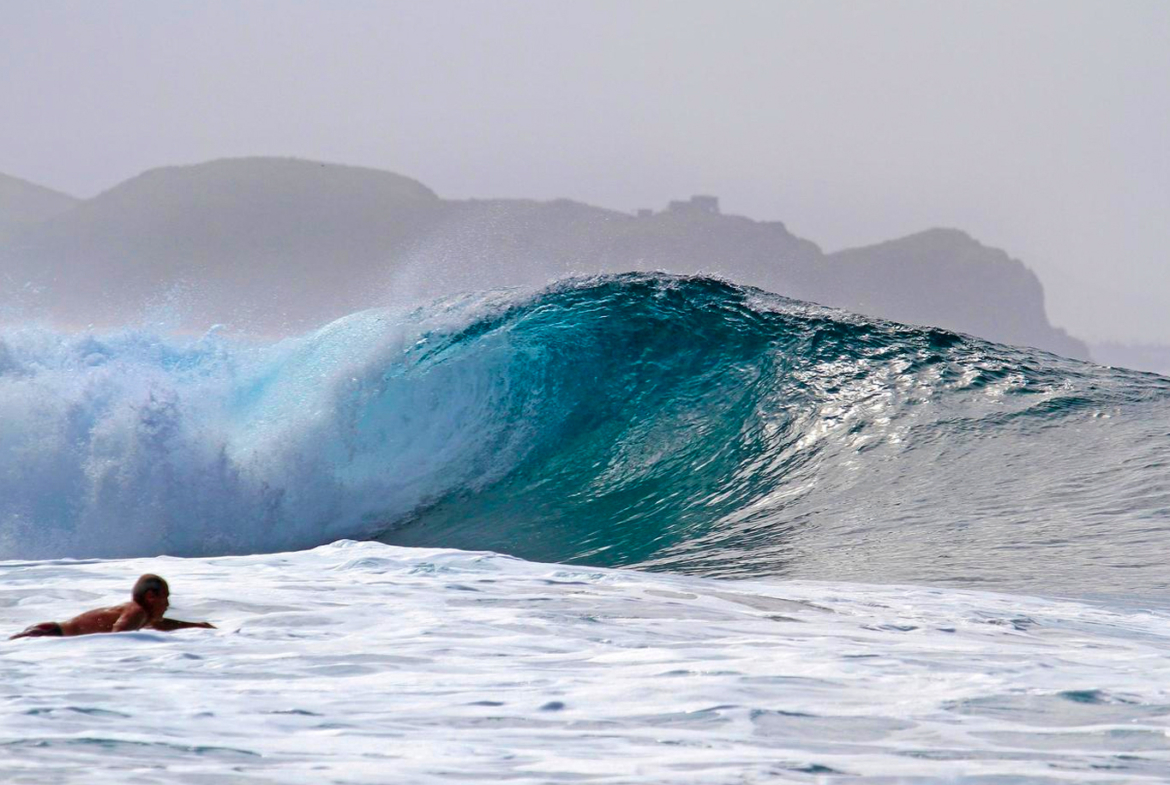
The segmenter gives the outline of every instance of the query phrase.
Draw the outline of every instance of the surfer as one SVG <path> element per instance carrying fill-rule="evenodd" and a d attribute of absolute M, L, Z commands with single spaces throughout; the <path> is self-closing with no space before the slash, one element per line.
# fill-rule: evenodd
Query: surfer
<path fill-rule="evenodd" d="M 169 586 L 163 578 L 152 574 L 145 574 L 140 577 L 133 587 L 131 601 L 115 606 L 90 610 L 64 622 L 46 622 L 34 625 L 9 638 L 71 636 L 99 633 L 131 631 L 147 628 L 162 631 L 170 631 L 189 628 L 215 628 L 208 622 L 189 622 L 163 618 L 169 606 Z"/>

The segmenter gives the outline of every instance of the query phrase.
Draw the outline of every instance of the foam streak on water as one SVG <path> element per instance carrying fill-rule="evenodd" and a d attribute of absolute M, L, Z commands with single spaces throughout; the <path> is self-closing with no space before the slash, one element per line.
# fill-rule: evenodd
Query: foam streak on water
<path fill-rule="evenodd" d="M 734 581 L 540 564 L 490 554 L 342 542 L 307 552 L 221 558 L 0 564 L 0 629 L 7 630 L 120 599 L 137 573 L 157 570 L 173 583 L 173 616 L 213 620 L 220 629 L 27 640 L 0 644 L 0 779 L 5 782 L 148 783 L 465 783 L 470 781 L 631 783 L 640 782 L 1160 782 L 1170 776 L 1170 618 L 1165 612 L 943 589 L 806 582 Z"/>

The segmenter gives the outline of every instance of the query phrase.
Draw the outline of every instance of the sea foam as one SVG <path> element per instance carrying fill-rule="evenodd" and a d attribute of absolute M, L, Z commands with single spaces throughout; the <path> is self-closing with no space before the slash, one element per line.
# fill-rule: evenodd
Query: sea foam
<path fill-rule="evenodd" d="M 469 781 L 638 783 L 825 782 L 1161 782 L 1170 775 L 1170 618 L 1164 607 L 1127 607 L 941 589 L 818 582 L 734 581 L 532 563 L 493 554 L 341 542 L 306 552 L 219 558 L 0 564 L 0 628 L 11 629 L 123 598 L 137 573 L 154 570 L 171 580 L 174 617 L 212 620 L 219 629 L 13 641 L 0 645 L 0 777 L 9 782 L 465 783 Z"/>

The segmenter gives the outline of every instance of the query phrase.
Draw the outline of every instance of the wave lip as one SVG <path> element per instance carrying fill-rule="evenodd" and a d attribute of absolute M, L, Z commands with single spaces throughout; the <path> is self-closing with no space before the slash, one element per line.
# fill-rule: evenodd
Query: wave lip
<path fill-rule="evenodd" d="M 109 336 L 62 336 L 29 329 L 4 335 L 0 356 L 0 554 L 7 557 L 181 555 L 277 551 L 378 534 L 393 543 L 505 551 L 537 560 L 661 568 L 705 573 L 973 583 L 1009 576 L 1026 585 L 1038 557 L 1061 567 L 1040 571 L 1044 587 L 1058 586 L 1061 569 L 1101 589 L 1124 567 L 1127 590 L 1161 590 L 1166 584 L 1145 566 L 1168 526 L 1170 493 L 1159 469 L 1168 459 L 1164 428 L 1170 379 L 1103 368 L 941 331 L 871 320 L 706 278 L 632 274 L 565 281 L 537 293 L 501 292 L 449 300 L 413 312 L 366 311 L 276 345 L 246 345 L 213 335 L 188 343 L 132 332 Z"/>

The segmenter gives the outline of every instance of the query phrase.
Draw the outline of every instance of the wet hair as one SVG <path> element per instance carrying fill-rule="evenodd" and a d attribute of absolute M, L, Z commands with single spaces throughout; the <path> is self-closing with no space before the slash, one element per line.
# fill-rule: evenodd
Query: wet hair
<path fill-rule="evenodd" d="M 151 591 L 160 592 L 166 590 L 169 594 L 169 588 L 166 581 L 157 575 L 151 574 L 144 574 L 138 579 L 133 588 L 132 593 L 132 599 L 140 605 L 144 605 L 147 592 Z"/>

